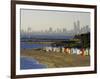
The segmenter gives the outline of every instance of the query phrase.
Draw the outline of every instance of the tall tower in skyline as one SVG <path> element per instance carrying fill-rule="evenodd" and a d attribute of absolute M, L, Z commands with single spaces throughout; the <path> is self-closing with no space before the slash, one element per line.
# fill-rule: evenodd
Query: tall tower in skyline
<path fill-rule="evenodd" d="M 49 32 L 52 32 L 53 31 L 52 27 L 49 27 Z"/>
<path fill-rule="evenodd" d="M 76 34 L 80 34 L 80 21 L 78 19 L 75 23 L 74 21 L 74 33 Z"/>
<path fill-rule="evenodd" d="M 77 29 L 79 35 L 80 33 L 80 21 L 78 19 L 77 24 Z"/>
<path fill-rule="evenodd" d="M 73 29 L 75 35 L 76 33 L 77 35 L 77 26 L 75 21 L 74 23 L 74 31 Z"/>
<path fill-rule="evenodd" d="M 31 32 L 31 28 L 29 26 L 27 29 L 28 34 L 29 33 Z"/>

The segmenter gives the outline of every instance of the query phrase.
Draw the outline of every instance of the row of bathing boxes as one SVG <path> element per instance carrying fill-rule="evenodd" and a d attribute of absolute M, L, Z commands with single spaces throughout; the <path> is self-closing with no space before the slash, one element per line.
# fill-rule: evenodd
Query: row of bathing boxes
<path fill-rule="evenodd" d="M 47 52 L 60 52 L 68 54 L 73 54 L 85 56 L 90 55 L 90 48 L 72 48 L 60 47 L 44 47 L 43 50 Z"/>

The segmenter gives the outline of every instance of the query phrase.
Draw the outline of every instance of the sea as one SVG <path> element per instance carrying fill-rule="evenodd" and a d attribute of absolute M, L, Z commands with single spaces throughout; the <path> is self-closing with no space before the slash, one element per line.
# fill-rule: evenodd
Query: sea
<path fill-rule="evenodd" d="M 20 67 L 21 71 L 23 69 L 38 69 L 45 68 L 47 67 L 43 64 L 41 64 L 36 60 L 32 58 L 26 57 L 21 56 L 23 57 L 20 57 Z M 32 43 L 23 42 L 21 41 L 20 45 L 21 43 L 20 47 L 21 45 L 21 49 L 28 49 L 41 48 L 46 47 L 51 45 L 41 44 L 34 43 L 30 44 Z M 50 39 L 50 41 L 57 39 L 55 40 L 59 39 L 57 40 L 61 39 L 60 40 L 66 39 L 65 40 L 73 38 L 73 36 L 48 36 L 50 37 L 46 36 L 38 36 L 38 41 L 47 41 Z M 26 37 L 24 40 L 25 41 L 29 39 L 30 39 L 30 37 Z M 37 39 L 36 35 L 34 38 Z M 31 40 L 34 41 L 34 40 L 35 39 Z M 22 38 L 20 39 L 23 40 Z M 36 39 L 35 41 L 37 41 Z M 44 39 L 45 37 L 45 40 Z"/>
<path fill-rule="evenodd" d="M 28 69 L 37 69 L 46 68 L 46 66 L 42 64 L 41 64 L 36 60 L 32 58 L 22 56 L 20 59 L 20 68 L 21 70 L 25 69 L 23 70 Z"/>
<path fill-rule="evenodd" d="M 51 41 L 62 40 L 66 40 L 71 39 L 75 36 L 44 36 L 38 35 L 40 36 L 27 37 L 29 36 L 21 38 L 21 44 L 20 42 L 21 46 L 20 44 L 22 50 L 23 49 L 30 49 L 37 48 L 41 48 L 46 47 L 51 45 L 43 44 L 38 44 L 34 43 L 30 44 L 32 43 L 27 43 L 27 40 L 30 40 L 34 42 L 51 42 L 49 41 L 53 42 Z M 24 38 L 24 39 L 23 40 L 23 38 Z M 23 43 L 23 41 L 24 41 L 24 42 Z M 25 43 L 25 41 L 26 41 L 26 42 Z"/>

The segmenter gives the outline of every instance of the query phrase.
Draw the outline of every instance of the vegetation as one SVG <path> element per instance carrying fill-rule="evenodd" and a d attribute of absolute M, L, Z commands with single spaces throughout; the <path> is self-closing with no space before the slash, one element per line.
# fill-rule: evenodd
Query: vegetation
<path fill-rule="evenodd" d="M 76 35 L 74 38 L 80 39 L 81 43 L 81 47 L 86 48 L 90 48 L 90 33 L 84 33 L 86 34 Z"/>
<path fill-rule="evenodd" d="M 71 47 L 84 48 L 90 48 L 90 33 L 84 33 L 86 34 L 75 35 L 74 38 L 69 40 L 56 42 L 51 45 L 53 46 L 58 46 Z"/>
<path fill-rule="evenodd" d="M 69 47 L 73 48 L 71 47 L 84 48 L 90 48 L 90 33 L 85 33 L 83 34 L 75 35 L 74 38 L 70 39 L 64 39 L 60 40 L 56 39 L 55 40 L 53 39 L 43 39 L 29 38 L 21 38 L 21 42 L 25 42 L 31 44 L 45 44 L 46 45 L 57 46 L 55 47 L 60 46 L 65 47 Z"/>

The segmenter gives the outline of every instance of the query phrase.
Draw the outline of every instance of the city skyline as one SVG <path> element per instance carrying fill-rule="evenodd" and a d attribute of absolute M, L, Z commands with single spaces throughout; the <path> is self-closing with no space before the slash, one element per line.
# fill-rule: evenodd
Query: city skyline
<path fill-rule="evenodd" d="M 67 28 L 65 29 L 70 30 L 74 28 L 74 24 L 73 26 L 74 22 L 75 22 L 79 21 L 80 23 L 80 28 L 82 28 L 87 25 L 90 27 L 90 13 L 79 12 L 75 12 L 63 11 L 65 12 L 61 11 L 63 12 L 59 11 L 55 11 L 43 10 L 31 10 L 21 9 L 21 29 L 24 30 L 28 30 L 26 29 L 31 28 L 32 31 L 42 31 L 50 29 L 48 28 L 53 28 L 53 30 L 58 29 Z"/>
<path fill-rule="evenodd" d="M 48 29 L 44 30 L 37 31 L 33 31 L 29 26 L 25 32 L 25 30 L 21 30 L 21 34 L 43 34 L 41 35 L 47 34 L 45 35 L 49 34 L 48 35 L 54 34 L 59 35 L 57 34 L 64 35 L 75 35 L 79 34 L 86 33 L 90 32 L 90 27 L 87 25 L 83 26 L 85 27 L 80 27 L 80 21 L 77 21 L 73 23 L 74 28 L 73 29 L 67 30 L 67 28 L 63 28 L 59 29 L 60 28 L 54 29 L 52 27 L 48 27 Z"/>

